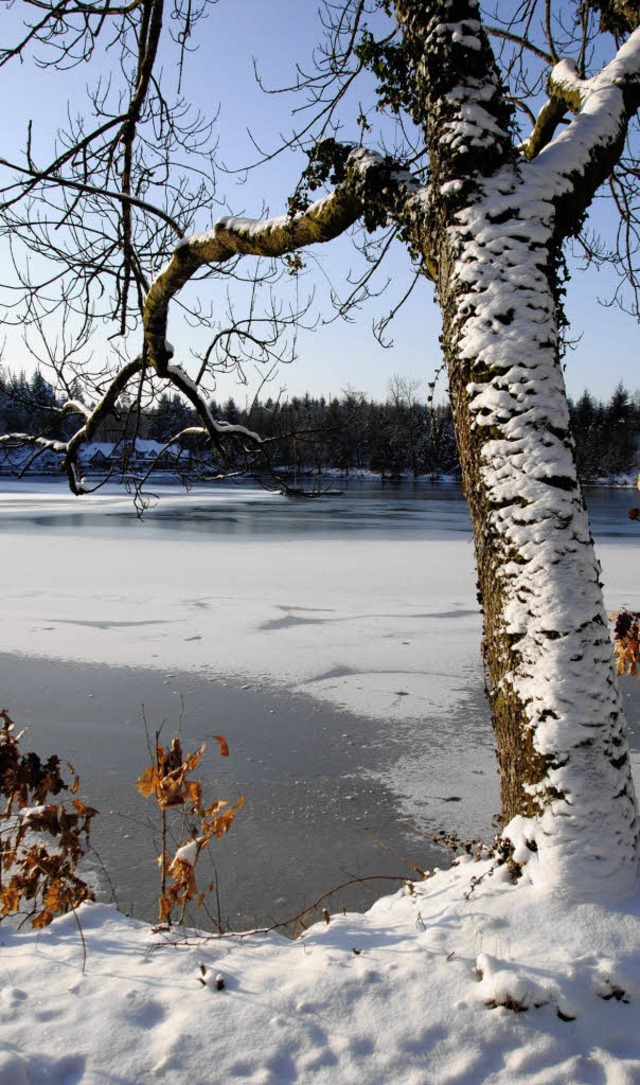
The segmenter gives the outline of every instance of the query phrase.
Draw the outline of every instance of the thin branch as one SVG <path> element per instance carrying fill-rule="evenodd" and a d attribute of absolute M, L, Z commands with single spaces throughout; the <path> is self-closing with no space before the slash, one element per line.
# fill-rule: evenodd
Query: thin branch
<path fill-rule="evenodd" d="M 94 195 L 126 205 L 135 207 L 151 214 L 163 221 L 175 232 L 181 240 L 184 236 L 184 232 L 173 218 L 160 208 L 140 198 L 125 192 L 113 191 L 60 176 L 59 174 L 53 175 L 23 167 L 4 159 L 0 158 L 0 165 L 28 176 L 33 180 L 34 184 L 45 183 L 57 188 L 67 188 L 83 194 Z M 0 204 L 0 211 L 5 210 L 10 204 Z"/>
<path fill-rule="evenodd" d="M 489 36 L 508 41 L 532 53 L 551 67 L 557 62 L 557 58 L 539 47 L 534 43 L 528 39 L 498 27 L 492 26 L 486 26 L 486 31 Z"/>

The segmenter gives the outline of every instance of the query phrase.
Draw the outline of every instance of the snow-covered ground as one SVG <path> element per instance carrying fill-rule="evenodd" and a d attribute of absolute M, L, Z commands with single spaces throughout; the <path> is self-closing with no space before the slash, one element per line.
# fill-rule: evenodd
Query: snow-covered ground
<path fill-rule="evenodd" d="M 640 1080 L 640 922 L 637 899 L 583 904 L 521 882 L 513 888 L 483 863 L 466 863 L 377 902 L 366 915 L 335 916 L 292 943 L 272 934 L 202 940 L 153 931 L 103 905 L 84 905 L 77 918 L 66 917 L 38 936 L 0 928 L 0 1085 L 136 1085 L 149 1081 L 210 1085 L 219 1082 L 387 1085 L 513 1085 L 632 1085 Z M 479 682 L 477 614 L 470 542 L 453 531 L 425 542 L 414 538 L 311 538 L 183 537 L 132 530 L 125 538 L 107 523 L 71 533 L 78 506 L 53 489 L 48 500 L 10 490 L 0 508 L 17 520 L 0 537 L 0 589 L 3 601 L 0 651 L 52 658 L 213 673 L 291 689 L 401 728 L 426 714 L 464 711 L 471 674 Z M 609 604 L 640 606 L 633 539 L 601 546 Z M 398 789 L 417 789 L 427 770 L 428 744 L 395 769 Z M 462 775 L 483 751 L 463 751 L 450 738 Z M 70 515 L 67 527 L 46 523 L 53 504 Z M 108 495 L 92 500 L 112 505 L 121 499 Z"/>
<path fill-rule="evenodd" d="M 37 936 L 0 929 L 0 1085 L 141 1085 L 148 1082 L 194 1085 L 240 1082 L 256 1085 L 519 1085 L 636 1085 L 640 1078 L 640 920 L 636 898 L 608 908 L 597 902 L 572 906 L 571 899 L 551 899 L 525 885 L 512 888 L 483 864 L 466 864 L 377 902 L 367 914 L 337 915 L 291 943 L 274 934 L 203 939 L 154 931 L 104 905 L 83 905 L 78 915 L 83 941 L 73 916 L 65 917 Z M 470 893 L 470 876 L 484 874 L 484 880 Z"/>

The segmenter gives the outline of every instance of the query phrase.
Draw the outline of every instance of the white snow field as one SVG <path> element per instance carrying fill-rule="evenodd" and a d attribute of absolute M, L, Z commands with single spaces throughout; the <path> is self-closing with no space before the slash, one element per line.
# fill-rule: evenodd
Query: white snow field
<path fill-rule="evenodd" d="M 160 1081 L 178 1085 L 216 1085 L 233 1081 L 257 1085 L 489 1085 L 636 1085 L 640 1078 L 640 919 L 636 899 L 574 905 L 522 882 L 513 888 L 499 874 L 489 877 L 486 864 L 466 864 L 375 903 L 367 914 L 336 915 L 291 943 L 274 934 L 199 939 L 194 935 L 158 933 L 104 905 L 84 905 L 78 914 L 84 946 L 74 916 L 63 917 L 38 936 L 0 928 L 0 1085 L 132 1085 Z M 470 878 L 484 874 L 484 880 L 470 893 Z"/>
<path fill-rule="evenodd" d="M 131 499 L 108 496 L 79 499 L 59 493 L 30 496 L 0 493 L 0 517 L 9 511 L 29 516 L 68 512 L 68 528 L 4 532 L 0 539 L 0 580 L 5 620 L 0 630 L 0 651 L 162 670 L 203 671 L 222 676 L 248 677 L 325 699 L 356 712 L 390 720 L 423 716 L 426 701 L 434 698 L 447 705 L 471 670 L 478 671 L 480 621 L 475 595 L 472 549 L 468 538 L 430 539 L 428 552 L 421 539 L 340 538 L 215 536 L 146 535 L 143 528 L 124 533 L 104 519 L 99 528 L 74 534 L 74 518 L 87 509 L 131 509 Z M 170 499 L 162 497 L 162 508 L 170 507 Z M 398 682 L 407 695 L 397 697 Z"/>
<path fill-rule="evenodd" d="M 194 932 L 155 930 L 104 905 L 86 905 L 39 934 L 0 927 L 0 1085 L 136 1085 L 162 1081 L 177 1085 L 294 1085 L 638 1085 L 640 1077 L 640 895 L 584 901 L 583 886 L 552 893 L 541 877 L 523 876 L 515 887 L 487 861 L 466 861 L 376 902 L 367 914 L 334 915 L 291 942 L 274 933 L 198 937 Z M 470 675 L 481 681 L 477 658 L 479 633 L 470 542 L 452 536 L 425 543 L 416 539 L 189 539 L 121 533 L 108 527 L 74 535 L 70 529 L 26 526 L 31 499 L 44 517 L 46 501 L 10 490 L 0 507 L 26 519 L 0 536 L 0 587 L 3 603 L 0 652 L 155 668 L 206 671 L 290 688 L 398 726 L 435 704 L 461 707 Z M 640 606 L 635 545 L 625 541 L 600 547 L 610 605 Z M 463 774 L 478 752 L 456 751 Z M 419 761 L 406 788 L 420 788 Z"/>

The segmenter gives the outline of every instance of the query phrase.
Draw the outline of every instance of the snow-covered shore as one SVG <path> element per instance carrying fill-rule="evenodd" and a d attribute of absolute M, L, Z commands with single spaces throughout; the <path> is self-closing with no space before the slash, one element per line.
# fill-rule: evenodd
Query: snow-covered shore
<path fill-rule="evenodd" d="M 154 1080 L 189 1085 L 243 1082 L 253 1085 L 481 1085 L 633 1085 L 640 1080 L 640 918 L 637 898 L 608 906 L 547 897 L 524 882 L 513 888 L 485 862 L 461 865 L 378 901 L 367 914 L 337 915 L 291 943 L 273 934 L 200 939 L 187 932 L 157 932 L 102 905 L 83 905 L 77 917 L 65 916 L 37 936 L 0 929 L 0 1085 L 141 1085 Z M 471 877 L 484 877 L 472 892 Z"/>

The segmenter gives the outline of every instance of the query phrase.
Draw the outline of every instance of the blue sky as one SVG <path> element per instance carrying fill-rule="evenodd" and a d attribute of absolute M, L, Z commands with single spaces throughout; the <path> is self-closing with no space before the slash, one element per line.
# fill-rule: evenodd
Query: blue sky
<path fill-rule="evenodd" d="M 220 0 L 199 28 L 199 50 L 191 56 L 184 88 L 189 98 L 207 114 L 221 107 L 217 124 L 221 159 L 230 167 L 241 167 L 256 158 L 248 129 L 266 150 L 274 147 L 292 127 L 290 95 L 265 95 L 255 84 L 252 59 L 254 55 L 267 84 L 280 85 L 293 81 L 295 59 L 307 64 L 321 32 L 314 5 L 288 0 Z M 385 351 L 372 336 L 371 326 L 403 293 L 410 276 L 409 262 L 400 244 L 389 256 L 386 272 L 392 283 L 382 298 L 364 307 L 351 324 L 338 320 L 298 335 L 298 361 L 279 370 L 270 390 L 272 395 L 284 387 L 289 395 L 304 393 L 332 395 L 350 386 L 376 398 L 384 398 L 390 377 L 397 373 L 419 382 L 423 394 L 439 363 L 439 315 L 429 282 L 421 283 L 390 329 L 393 347 Z M 640 387 L 637 362 L 639 331 L 635 320 L 619 311 L 600 307 L 597 299 L 611 294 L 613 282 L 605 272 L 575 270 L 569 287 L 567 307 L 579 345 L 566 356 L 566 376 L 569 393 L 577 397 L 586 386 L 599 398 L 607 398 L 621 379 L 633 393 Z M 9 91 L 0 97 L 0 113 L 5 151 L 15 153 L 29 118 L 35 121 L 35 146 L 44 152 L 69 98 L 72 110 L 81 110 L 86 87 L 99 73 L 98 61 L 92 67 L 67 74 L 40 72 L 27 63 L 3 70 L 2 78 Z M 241 185 L 236 175 L 222 176 L 219 189 L 228 211 L 258 216 L 264 203 L 274 215 L 283 211 L 305 161 L 298 155 L 286 153 L 249 174 Z M 317 291 L 312 311 L 325 317 L 333 316 L 325 281 L 328 275 L 339 293 L 348 293 L 347 276 L 356 259 L 350 239 L 344 239 L 316 249 L 297 285 L 301 297 L 312 287 Z M 187 360 L 190 348 L 206 347 L 206 340 L 171 323 L 169 336 L 182 360 Z M 5 334 L 4 363 L 19 366 L 29 364 L 18 329 L 7 328 Z M 246 389 L 228 379 L 219 382 L 219 398 L 251 396 L 256 380 Z M 202 297 L 216 307 L 222 305 L 222 285 L 213 281 L 202 286 Z M 344 139 L 357 138 L 357 129 L 345 125 Z M 607 226 L 607 216 L 598 208 L 599 221 Z M 3 12 L 4 27 L 11 21 L 11 13 Z"/>

